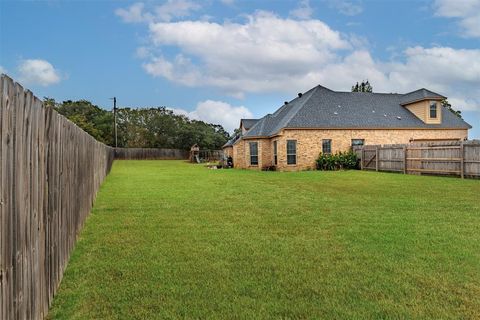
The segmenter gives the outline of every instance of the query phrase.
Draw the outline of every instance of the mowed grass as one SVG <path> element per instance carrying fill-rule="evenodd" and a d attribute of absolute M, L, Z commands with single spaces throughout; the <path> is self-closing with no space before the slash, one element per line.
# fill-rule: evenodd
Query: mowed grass
<path fill-rule="evenodd" d="M 480 319 L 480 181 L 357 171 L 284 173 L 237 170 L 213 170 L 179 161 L 116 161 L 99 193 L 93 210 L 80 236 L 49 314 L 50 319 L 335 319 Z"/>

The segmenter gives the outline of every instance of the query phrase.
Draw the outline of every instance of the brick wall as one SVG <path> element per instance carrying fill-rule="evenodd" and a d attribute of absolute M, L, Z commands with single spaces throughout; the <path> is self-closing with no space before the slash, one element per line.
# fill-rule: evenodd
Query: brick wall
<path fill-rule="evenodd" d="M 272 150 L 272 146 L 271 139 L 259 139 L 243 140 L 236 142 L 233 148 L 234 167 L 237 168 L 260 169 L 267 166 L 271 166 L 273 157 Z M 258 165 L 250 165 L 250 149 L 249 142 L 258 142 Z"/>
<path fill-rule="evenodd" d="M 246 168 L 245 156 L 245 152 L 244 148 L 245 142 L 242 138 L 234 144 L 233 149 L 233 156 L 234 168 Z"/>
<path fill-rule="evenodd" d="M 224 155 L 227 157 L 233 157 L 233 148 L 234 147 L 231 146 L 223 148 Z"/>
<path fill-rule="evenodd" d="M 412 139 L 417 140 L 461 140 L 467 138 L 468 134 L 467 129 L 443 130 L 419 130 L 377 129 L 344 130 L 302 129 L 285 129 L 280 132 L 280 135 L 269 139 L 240 140 L 234 146 L 233 150 L 235 167 L 239 168 L 260 169 L 265 166 L 269 166 L 273 164 L 273 141 L 278 140 L 278 169 L 284 171 L 304 170 L 310 168 L 315 168 L 315 161 L 321 151 L 323 139 L 332 139 L 332 152 L 342 151 L 346 151 L 350 149 L 352 139 L 364 139 L 366 144 L 402 144 L 409 143 Z M 297 140 L 297 165 L 287 165 L 286 144 L 287 140 Z M 255 141 L 259 142 L 259 166 L 250 166 L 249 147 L 248 142 Z"/>

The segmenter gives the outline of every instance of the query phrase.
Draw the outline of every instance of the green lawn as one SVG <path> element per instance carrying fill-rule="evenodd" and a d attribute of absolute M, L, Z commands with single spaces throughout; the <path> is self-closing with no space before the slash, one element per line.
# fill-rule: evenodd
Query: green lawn
<path fill-rule="evenodd" d="M 309 319 L 480 319 L 480 181 L 356 171 L 283 173 L 236 170 L 214 170 L 178 161 L 116 161 L 99 194 L 93 210 L 79 238 L 49 315 L 50 319 Z"/>

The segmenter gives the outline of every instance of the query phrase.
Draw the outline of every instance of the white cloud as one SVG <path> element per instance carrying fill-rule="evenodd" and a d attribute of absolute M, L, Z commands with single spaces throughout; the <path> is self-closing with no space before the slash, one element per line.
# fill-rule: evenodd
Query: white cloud
<path fill-rule="evenodd" d="M 405 50 L 404 55 L 406 59 L 406 63 L 394 63 L 386 68 L 388 75 L 388 83 L 390 88 L 398 87 L 399 91 L 408 91 L 417 88 L 425 87 L 448 96 L 450 100 L 459 102 L 459 104 L 452 104 L 462 110 L 476 110 L 480 111 L 480 88 L 478 85 L 480 82 L 480 49 L 455 49 L 448 47 L 436 47 L 432 48 L 412 47 Z"/>
<path fill-rule="evenodd" d="M 459 19 L 459 24 L 463 30 L 463 36 L 470 37 L 480 37 L 480 0 L 436 0 L 434 6 L 436 11 L 435 14 L 440 17 L 455 18 Z"/>
<path fill-rule="evenodd" d="M 290 16 L 295 17 L 299 19 L 310 19 L 313 13 L 313 10 L 310 5 L 309 0 L 304 0 L 300 1 L 299 6 L 295 9 L 290 11 Z"/>
<path fill-rule="evenodd" d="M 440 89 L 446 89 L 453 84 L 457 84 L 463 86 L 476 86 L 480 81 L 480 49 L 455 49 L 447 47 L 443 47 L 425 48 L 418 46 L 405 49 L 406 63 L 397 63 L 392 66 L 391 77 L 402 83 L 408 84 L 410 86 L 426 84 L 431 86 L 435 86 Z"/>
<path fill-rule="evenodd" d="M 141 46 L 136 49 L 135 55 L 136 57 L 141 59 L 145 59 L 151 56 L 151 53 L 149 48 L 144 46 Z"/>
<path fill-rule="evenodd" d="M 144 11 L 144 4 L 142 3 L 135 3 L 130 6 L 130 7 L 126 9 L 120 8 L 115 10 L 115 14 L 122 18 L 123 21 L 127 23 L 136 23 L 153 21 L 153 15 L 149 13 Z"/>
<path fill-rule="evenodd" d="M 185 17 L 190 15 L 192 11 L 198 10 L 202 7 L 196 3 L 192 1 L 184 0 L 169 0 L 162 5 L 155 8 L 156 16 L 162 21 L 169 21 L 177 17 Z"/>
<path fill-rule="evenodd" d="M 354 16 L 359 14 L 363 12 L 363 8 L 357 1 L 335 0 L 328 0 L 329 6 L 337 10 L 342 14 L 349 16 Z"/>
<path fill-rule="evenodd" d="M 189 59 L 184 57 L 182 54 L 178 54 L 173 61 L 167 60 L 161 56 L 153 57 L 148 63 L 144 63 L 143 67 L 145 71 L 155 77 L 163 77 L 173 82 L 180 83 L 184 85 L 193 87 L 198 86 L 202 78 L 201 74 L 197 71 L 195 66 L 191 63 Z"/>
<path fill-rule="evenodd" d="M 45 60 L 37 59 L 26 59 L 21 62 L 18 68 L 19 74 L 19 80 L 24 83 L 44 86 L 48 86 L 60 82 L 61 78 L 58 71 L 54 68 L 52 64 Z"/>
<path fill-rule="evenodd" d="M 290 18 L 283 18 L 271 13 L 259 11 L 247 16 L 244 22 L 226 22 L 220 23 L 196 20 L 186 21 L 149 23 L 149 51 L 144 56 L 143 68 L 148 74 L 190 87 L 213 87 L 240 99 L 246 93 L 256 93 L 279 92 L 293 96 L 318 84 L 322 84 L 335 90 L 349 90 L 352 83 L 368 78 L 377 92 L 396 92 L 403 93 L 425 87 L 450 97 L 463 110 L 480 110 L 480 49 L 456 49 L 448 47 L 410 47 L 398 52 L 389 62 L 372 58 L 367 41 L 355 35 L 344 35 L 319 20 L 297 20 Z M 174 48 L 176 55 L 158 54 L 165 47 Z"/>
<path fill-rule="evenodd" d="M 122 18 L 123 21 L 127 23 L 140 23 L 144 22 L 149 23 L 156 21 L 170 21 L 175 18 L 180 18 L 189 16 L 192 12 L 201 9 L 200 5 L 195 2 L 187 0 L 167 0 L 166 2 L 153 8 L 153 13 L 145 11 L 145 4 L 141 2 L 135 3 L 126 9 L 122 8 L 115 9 L 115 14 Z"/>
<path fill-rule="evenodd" d="M 192 119 L 201 120 L 210 123 L 217 124 L 221 124 L 227 131 L 231 132 L 239 126 L 239 122 L 241 118 L 252 118 L 253 114 L 246 107 L 242 106 L 236 107 L 222 101 L 206 100 L 197 104 L 196 109 L 192 111 L 188 111 L 181 109 L 173 109 L 174 113 L 185 115 Z"/>
<path fill-rule="evenodd" d="M 268 12 L 257 12 L 249 16 L 243 24 L 226 22 L 222 24 L 203 21 L 183 21 L 171 23 L 152 23 L 149 27 L 152 44 L 157 47 L 168 46 L 178 47 L 182 53 L 171 60 L 161 56 L 152 59 L 143 65 L 146 71 L 155 76 L 161 76 L 175 82 L 190 86 L 211 86 L 218 87 L 234 95 L 239 95 L 243 92 L 262 92 L 274 89 L 282 90 L 287 82 L 291 84 L 292 79 L 304 78 L 313 68 L 335 61 L 337 52 L 350 48 L 350 43 L 341 37 L 340 33 L 333 30 L 324 23 L 318 20 L 297 21 L 292 19 L 283 19 Z M 302 81 L 304 86 L 309 81 Z M 195 64 L 191 63 L 195 59 Z"/>
<path fill-rule="evenodd" d="M 447 96 L 454 106 L 462 110 L 480 110 L 480 89 L 478 85 L 480 81 L 480 50 L 455 49 L 447 47 L 424 48 L 420 47 L 409 47 L 401 55 L 403 62 L 389 62 L 375 61 L 367 50 L 358 50 L 354 51 L 340 62 L 331 64 L 319 69 L 316 77 L 320 83 L 337 90 L 348 90 L 350 85 L 360 80 L 367 79 L 372 83 L 375 92 L 389 92 L 406 93 L 424 87 Z"/>

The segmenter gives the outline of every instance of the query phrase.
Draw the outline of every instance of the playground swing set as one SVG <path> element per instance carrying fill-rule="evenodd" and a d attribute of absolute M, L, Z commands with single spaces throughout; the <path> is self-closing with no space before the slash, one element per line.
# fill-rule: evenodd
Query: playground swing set
<path fill-rule="evenodd" d="M 220 161 L 223 159 L 223 152 L 220 150 L 201 150 L 199 146 L 195 144 L 191 147 L 190 152 L 190 162 L 195 163 L 215 162 Z"/>

